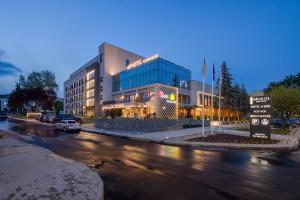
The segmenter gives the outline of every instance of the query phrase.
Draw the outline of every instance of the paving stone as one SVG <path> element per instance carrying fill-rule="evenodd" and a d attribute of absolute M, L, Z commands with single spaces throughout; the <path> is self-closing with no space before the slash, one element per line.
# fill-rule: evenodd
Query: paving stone
<path fill-rule="evenodd" d="M 98 174 L 83 164 L 57 155 L 48 150 L 32 145 L 20 142 L 13 139 L 0 139 L 0 199 L 71 199 L 103 199 L 103 184 L 101 179 Z"/>

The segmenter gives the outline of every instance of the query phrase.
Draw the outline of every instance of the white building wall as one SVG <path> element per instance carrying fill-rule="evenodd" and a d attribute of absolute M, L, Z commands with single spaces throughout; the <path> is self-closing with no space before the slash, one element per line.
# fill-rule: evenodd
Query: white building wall
<path fill-rule="evenodd" d="M 8 109 L 8 97 L 0 97 L 0 110 L 3 110 Z"/>
<path fill-rule="evenodd" d="M 200 104 L 199 93 L 203 94 L 202 93 L 203 89 L 202 90 L 203 85 L 202 82 L 194 80 L 191 80 L 190 83 L 190 103 L 193 107 L 195 105 L 199 106 Z M 211 94 L 211 86 L 205 84 L 205 90 L 204 90 L 206 94 Z M 218 92 L 215 88 L 214 90 L 214 94 L 217 95 L 218 93 Z"/>
<path fill-rule="evenodd" d="M 112 75 L 114 75 L 126 69 L 126 59 L 128 59 L 131 63 L 139 59 L 143 59 L 144 57 L 138 55 L 128 51 L 112 45 L 107 43 L 103 43 L 99 48 L 99 56 L 103 51 L 103 63 L 102 74 L 100 69 L 100 72 L 103 76 L 103 101 L 108 101 L 112 100 Z"/>

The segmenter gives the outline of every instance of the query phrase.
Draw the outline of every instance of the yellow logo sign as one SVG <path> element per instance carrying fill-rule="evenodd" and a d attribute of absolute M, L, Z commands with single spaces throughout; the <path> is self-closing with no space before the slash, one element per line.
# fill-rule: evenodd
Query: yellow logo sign
<path fill-rule="evenodd" d="M 175 101 L 175 94 L 171 93 L 169 97 L 170 101 Z"/>

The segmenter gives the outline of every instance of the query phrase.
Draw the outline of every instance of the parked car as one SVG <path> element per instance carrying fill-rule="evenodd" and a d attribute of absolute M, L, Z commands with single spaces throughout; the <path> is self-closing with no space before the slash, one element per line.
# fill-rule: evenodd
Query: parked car
<path fill-rule="evenodd" d="M 7 113 L 4 111 L 0 111 L 0 120 L 6 120 L 7 118 Z"/>
<path fill-rule="evenodd" d="M 72 120 L 62 120 L 56 123 L 55 124 L 55 128 L 56 130 L 71 131 L 80 131 L 81 129 L 80 123 L 76 122 L 78 121 Z"/>
<path fill-rule="evenodd" d="M 37 120 L 42 122 L 43 120 L 43 119 L 47 113 L 43 112 L 42 111 L 41 115 L 37 116 L 36 119 Z"/>
<path fill-rule="evenodd" d="M 281 119 L 272 119 L 272 120 L 271 124 L 273 128 L 283 128 L 284 124 Z M 294 127 L 296 127 L 300 124 L 296 124 L 299 122 L 295 121 L 297 120 L 291 119 L 287 121 L 285 125 L 285 128 Z"/>
<path fill-rule="evenodd" d="M 43 122 L 52 123 L 54 122 L 54 118 L 55 116 L 51 113 L 49 113 L 45 115 L 43 119 Z"/>
<path fill-rule="evenodd" d="M 74 120 L 80 123 L 82 123 L 82 119 L 78 117 L 76 117 L 72 115 L 66 114 L 57 114 L 54 116 L 53 123 L 54 123 L 58 122 L 62 120 Z"/>
<path fill-rule="evenodd" d="M 279 119 L 272 119 L 271 124 L 272 127 L 275 128 L 279 128 L 283 126 L 283 124 L 281 120 Z"/>
<path fill-rule="evenodd" d="M 299 126 L 300 124 L 300 120 L 296 118 L 293 118 L 289 120 L 288 122 L 293 128 L 294 126 L 294 128 Z"/>

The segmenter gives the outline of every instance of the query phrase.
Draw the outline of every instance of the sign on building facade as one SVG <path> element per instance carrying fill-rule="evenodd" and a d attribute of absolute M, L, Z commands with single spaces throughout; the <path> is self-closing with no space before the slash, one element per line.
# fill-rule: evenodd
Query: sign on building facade
<path fill-rule="evenodd" d="M 157 84 L 156 87 L 156 106 L 155 104 L 156 116 L 157 118 L 172 119 L 177 119 L 178 117 L 178 88 L 164 85 L 160 84 Z"/>
<path fill-rule="evenodd" d="M 271 110 L 272 109 L 271 104 L 271 96 L 251 96 L 250 99 L 250 137 L 258 137 L 271 139 Z"/>

